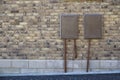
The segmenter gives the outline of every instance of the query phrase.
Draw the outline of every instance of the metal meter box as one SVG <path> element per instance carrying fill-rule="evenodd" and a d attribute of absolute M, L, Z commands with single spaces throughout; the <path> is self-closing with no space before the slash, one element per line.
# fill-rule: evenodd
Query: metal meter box
<path fill-rule="evenodd" d="M 102 38 L 102 32 L 103 22 L 102 15 L 100 14 L 85 14 L 84 19 L 84 37 L 87 39 L 97 39 Z"/>
<path fill-rule="evenodd" d="M 61 32 L 61 38 L 66 39 L 74 39 L 78 38 L 78 23 L 79 15 L 77 14 L 61 14 L 60 24 Z"/>

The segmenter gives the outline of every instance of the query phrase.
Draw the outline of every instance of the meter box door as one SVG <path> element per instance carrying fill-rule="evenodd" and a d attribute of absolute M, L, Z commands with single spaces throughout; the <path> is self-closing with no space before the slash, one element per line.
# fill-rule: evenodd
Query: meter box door
<path fill-rule="evenodd" d="M 61 38 L 64 39 L 74 39 L 78 38 L 78 23 L 79 15 L 77 14 L 61 14 L 60 26 L 61 30 L 60 35 L 61 33 Z"/>
<path fill-rule="evenodd" d="M 87 39 L 98 39 L 102 38 L 102 32 L 103 22 L 102 15 L 100 14 L 85 14 L 84 17 L 84 37 Z"/>

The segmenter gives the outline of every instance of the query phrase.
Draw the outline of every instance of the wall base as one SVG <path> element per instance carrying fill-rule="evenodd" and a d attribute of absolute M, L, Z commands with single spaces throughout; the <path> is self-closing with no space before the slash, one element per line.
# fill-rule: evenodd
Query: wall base
<path fill-rule="evenodd" d="M 20 74 L 29 73 L 64 73 L 64 68 L 63 70 L 64 66 L 64 61 L 62 60 L 0 60 L 0 74 L 6 74 L 13 73 L 17 74 L 16 73 Z M 114 71 L 120 71 L 120 60 L 90 60 L 90 72 L 99 72 Z M 68 73 L 72 72 L 81 73 L 86 72 L 86 60 L 68 60 L 67 63 L 68 61 L 67 67 Z"/>

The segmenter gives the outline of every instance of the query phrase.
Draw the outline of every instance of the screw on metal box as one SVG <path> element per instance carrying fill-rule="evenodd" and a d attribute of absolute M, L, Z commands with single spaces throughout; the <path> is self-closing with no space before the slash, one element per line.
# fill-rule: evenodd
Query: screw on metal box
<path fill-rule="evenodd" d="M 61 33 L 61 38 L 64 39 L 64 72 L 67 72 L 67 39 L 73 39 L 74 41 L 74 55 L 73 53 L 74 57 L 73 55 L 74 59 L 77 58 L 77 49 L 76 51 L 77 47 L 76 44 L 76 40 L 78 37 L 78 21 L 79 15 L 75 14 L 61 14 L 60 25 L 61 30 L 60 35 Z"/>
<path fill-rule="evenodd" d="M 101 39 L 102 37 L 102 32 L 103 22 L 102 15 L 100 14 L 85 14 L 84 17 L 84 35 L 85 39 L 88 39 L 88 45 L 87 58 L 87 64 L 86 71 L 88 72 L 89 71 L 90 61 L 89 62 L 90 58 L 90 53 L 91 43 L 92 39 Z"/>

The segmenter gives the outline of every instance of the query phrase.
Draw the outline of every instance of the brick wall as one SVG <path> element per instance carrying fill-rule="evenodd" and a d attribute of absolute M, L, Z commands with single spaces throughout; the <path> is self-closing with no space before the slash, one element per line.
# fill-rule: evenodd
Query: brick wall
<path fill-rule="evenodd" d="M 80 14 L 79 21 L 79 39 L 77 39 L 77 46 L 78 58 L 76 59 L 86 59 L 86 55 L 88 46 L 88 41 L 84 39 L 83 16 L 84 14 L 89 13 L 94 13 L 103 14 L 104 20 L 103 34 L 103 38 L 98 40 L 92 40 L 91 53 L 91 59 L 108 60 L 116 60 L 120 59 L 120 9 L 119 0 L 118 0 L 117 4 L 108 1 L 100 3 L 98 2 L 89 2 L 91 3 L 85 2 L 65 2 L 62 0 L 1 0 L 0 3 L 0 55 L 0 59 L 29 59 L 50 60 L 54 60 L 59 59 L 57 60 L 63 59 L 63 53 L 64 55 L 63 46 L 63 41 L 60 37 L 60 29 L 59 24 L 60 26 L 60 20 L 59 15 L 62 13 L 75 13 Z M 72 40 L 68 40 L 68 59 L 72 59 L 73 53 L 73 42 Z"/>

